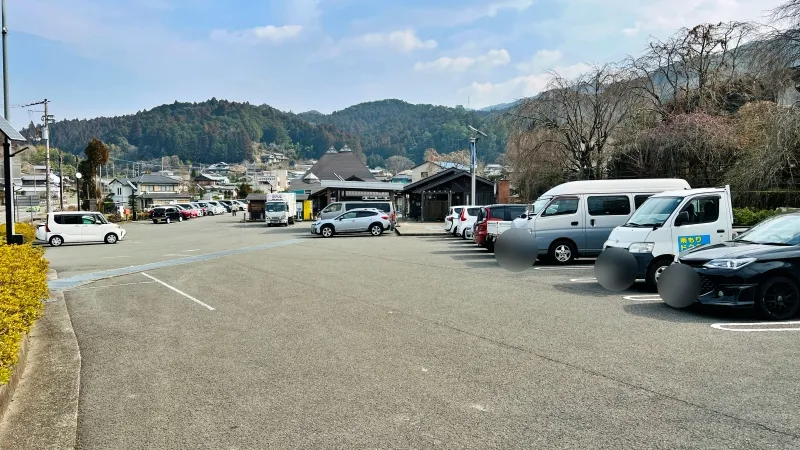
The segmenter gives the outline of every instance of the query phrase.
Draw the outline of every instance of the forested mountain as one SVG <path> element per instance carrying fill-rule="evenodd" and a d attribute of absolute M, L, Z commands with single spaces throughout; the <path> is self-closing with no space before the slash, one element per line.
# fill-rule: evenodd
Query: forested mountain
<path fill-rule="evenodd" d="M 398 100 L 382 100 L 355 105 L 325 116 L 315 111 L 298 114 L 302 117 L 312 123 L 330 124 L 341 130 L 360 135 L 363 154 L 385 158 L 396 155 L 405 156 L 418 163 L 422 162 L 425 150 L 432 147 L 440 153 L 447 153 L 468 148 L 468 142 L 471 132 L 466 125 L 471 125 L 490 135 L 481 139 L 478 144 L 478 152 L 480 160 L 492 162 L 504 151 L 506 134 L 505 127 L 493 115 L 486 112 L 471 111 L 461 107 L 454 108 L 420 104 L 412 104 Z"/>
<path fill-rule="evenodd" d="M 433 148 L 442 154 L 467 148 L 471 132 L 466 125 L 471 125 L 489 134 L 478 142 L 478 152 L 480 160 L 492 162 L 504 151 L 506 131 L 496 118 L 497 114 L 431 105 L 414 105 L 398 100 L 385 100 L 360 104 L 327 115 L 314 111 L 298 114 L 286 113 L 265 105 L 255 105 L 213 99 L 200 103 L 176 103 L 160 106 L 131 115 L 80 120 L 57 121 L 51 128 L 52 145 L 74 154 L 80 154 L 92 138 L 97 137 L 110 146 L 113 157 L 130 160 L 144 160 L 176 155 L 182 160 L 200 163 L 251 161 L 258 148 L 274 143 L 285 150 L 290 157 L 299 159 L 318 158 L 332 146 L 339 148 L 346 144 L 358 154 L 370 156 L 370 164 L 380 165 L 390 156 L 406 156 L 416 163 L 422 162 L 426 148 Z M 32 124 L 24 132 L 33 136 Z"/>
<path fill-rule="evenodd" d="M 201 103 L 175 103 L 158 107 L 132 115 L 84 120 L 66 120 L 57 122 L 51 126 L 52 145 L 75 154 L 81 153 L 92 138 L 97 137 L 110 145 L 113 157 L 128 159 L 148 159 L 176 155 L 185 161 L 208 163 L 223 161 L 236 162 L 253 159 L 254 143 L 276 143 L 294 152 L 297 158 L 318 158 L 331 146 L 339 148 L 346 144 L 356 152 L 361 153 L 359 136 L 340 131 L 328 124 L 313 125 L 295 115 L 282 112 L 266 105 L 260 106 L 212 99 Z M 34 134 L 28 129 L 28 135 Z"/>

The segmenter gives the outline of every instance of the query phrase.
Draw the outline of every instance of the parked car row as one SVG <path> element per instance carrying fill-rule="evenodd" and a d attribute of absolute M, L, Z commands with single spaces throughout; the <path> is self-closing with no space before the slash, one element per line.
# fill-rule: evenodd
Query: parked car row
<path fill-rule="evenodd" d="M 577 257 L 596 257 L 609 248 L 625 249 L 634 257 L 638 268 L 635 278 L 656 289 L 662 273 L 673 264 L 683 264 L 693 268 L 700 277 L 700 294 L 694 303 L 752 308 L 767 319 L 784 320 L 796 316 L 800 310 L 800 213 L 788 213 L 771 218 L 740 234 L 734 230 L 730 187 L 692 189 L 686 181 L 674 179 L 652 179 L 648 180 L 612 180 L 571 182 L 554 187 L 529 205 L 454 206 L 445 220 L 444 230 L 467 239 L 472 238 L 476 244 L 492 251 L 495 243 L 505 230 L 513 227 L 527 230 L 536 241 L 537 257 L 558 265 L 569 264 Z"/>
<path fill-rule="evenodd" d="M 245 211 L 248 205 L 244 202 L 236 200 L 200 201 L 156 206 L 149 211 L 149 217 L 154 224 L 161 223 L 181 222 L 189 219 L 198 217 L 219 215 L 234 211 Z"/>

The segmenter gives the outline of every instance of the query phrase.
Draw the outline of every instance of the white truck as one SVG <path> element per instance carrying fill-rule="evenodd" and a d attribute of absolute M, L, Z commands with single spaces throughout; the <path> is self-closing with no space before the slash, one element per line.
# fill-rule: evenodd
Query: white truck
<path fill-rule="evenodd" d="M 297 211 L 296 197 L 295 193 L 284 193 L 272 193 L 266 194 L 265 213 L 265 219 L 267 226 L 280 225 L 286 226 L 294 224 Z"/>
<path fill-rule="evenodd" d="M 719 188 L 689 189 L 663 192 L 649 197 L 630 217 L 626 223 L 613 229 L 602 249 L 613 247 L 626 249 L 633 254 L 638 264 L 637 279 L 643 279 L 652 287 L 656 287 L 661 274 L 676 258 L 680 253 L 699 246 L 714 244 L 729 240 L 735 236 L 730 187 Z"/>

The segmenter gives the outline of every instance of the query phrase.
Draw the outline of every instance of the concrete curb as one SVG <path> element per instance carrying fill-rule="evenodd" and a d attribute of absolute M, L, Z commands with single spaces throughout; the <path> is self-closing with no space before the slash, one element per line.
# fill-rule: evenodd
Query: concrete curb
<path fill-rule="evenodd" d="M 9 382 L 2 386 L 0 386 L 0 424 L 2 420 L 10 405 L 22 377 L 25 372 L 29 342 L 29 334 L 26 334 L 22 339 L 18 353 L 18 361 L 15 367 Z"/>
<path fill-rule="evenodd" d="M 45 312 L 31 331 L 26 370 L 5 416 L 0 424 L 0 449 L 18 449 L 47 448 L 72 449 L 76 446 L 80 384 L 81 357 L 73 327 L 62 292 L 52 292 L 52 298 L 45 303 Z M 57 279 L 57 273 L 52 269 L 48 274 L 49 279 Z"/>

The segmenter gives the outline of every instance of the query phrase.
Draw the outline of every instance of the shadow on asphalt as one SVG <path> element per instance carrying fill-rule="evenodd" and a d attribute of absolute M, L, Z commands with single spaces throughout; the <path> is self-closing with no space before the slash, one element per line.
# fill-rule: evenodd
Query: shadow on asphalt
<path fill-rule="evenodd" d="M 495 268 L 499 268 L 498 264 L 494 258 L 490 261 L 471 262 L 471 261 L 464 262 L 464 266 L 465 265 L 472 268 L 478 269 Z"/>
<path fill-rule="evenodd" d="M 711 320 L 717 321 L 720 320 L 747 321 L 760 320 L 749 308 L 737 308 L 717 307 L 705 305 L 693 305 L 684 309 L 675 309 L 662 302 L 642 302 L 623 305 L 623 309 L 626 313 L 637 316 L 642 317 L 667 321 L 677 323 L 705 323 Z"/>

